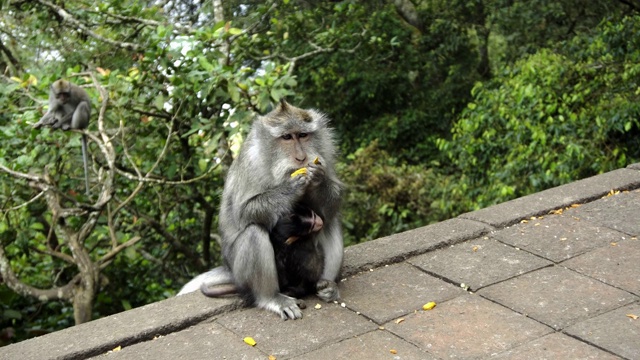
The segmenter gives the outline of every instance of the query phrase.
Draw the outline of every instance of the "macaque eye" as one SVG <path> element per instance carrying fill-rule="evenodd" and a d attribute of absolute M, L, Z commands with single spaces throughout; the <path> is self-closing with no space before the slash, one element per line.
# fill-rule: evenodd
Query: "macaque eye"
<path fill-rule="evenodd" d="M 291 134 L 284 134 L 286 135 L 282 135 L 282 139 L 287 140 L 291 140 L 293 138 Z"/>
<path fill-rule="evenodd" d="M 309 135 L 306 133 L 300 133 L 299 132 L 298 137 L 303 138 L 307 137 Z"/>

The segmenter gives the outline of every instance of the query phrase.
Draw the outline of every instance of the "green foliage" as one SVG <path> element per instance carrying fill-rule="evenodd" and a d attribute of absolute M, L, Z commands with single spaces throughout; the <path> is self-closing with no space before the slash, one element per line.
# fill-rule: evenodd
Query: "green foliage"
<path fill-rule="evenodd" d="M 443 214 L 436 208 L 432 208 L 429 193 L 429 189 L 436 185 L 437 180 L 432 170 L 400 162 L 385 151 L 380 149 L 377 142 L 373 143 L 349 156 L 349 164 L 341 167 L 339 172 L 347 188 L 344 200 L 343 222 L 346 230 L 345 243 L 350 244 L 361 242 L 408 230 L 442 218 Z"/>
<path fill-rule="evenodd" d="M 417 163 L 437 157 L 434 139 L 447 133 L 455 111 L 463 107 L 469 97 L 469 90 L 480 77 L 477 72 L 478 60 L 468 28 L 455 15 L 457 8 L 452 9 L 445 4 L 423 10 L 418 14 L 424 18 L 424 29 L 420 30 L 408 25 L 399 17 L 393 4 L 380 5 L 361 2 L 328 10 L 316 9 L 299 21 L 302 32 L 313 23 L 307 20 L 333 11 L 335 20 L 331 24 L 343 51 L 335 51 L 303 60 L 298 64 L 299 92 L 309 104 L 329 113 L 333 118 L 345 152 L 350 153 L 374 140 L 378 141 L 381 148 L 411 163 Z M 289 41 L 289 47 L 303 47 L 305 36 L 293 36 L 298 42 Z"/>
<path fill-rule="evenodd" d="M 623 2 L 604 0 L 592 0 L 587 2 L 580 0 L 533 0 L 523 1 L 498 0 L 489 2 L 491 10 L 489 17 L 495 31 L 492 41 L 494 46 L 499 47 L 496 52 L 494 60 L 496 66 L 506 60 L 510 64 L 524 56 L 536 53 L 540 48 L 558 48 L 564 41 L 568 41 L 578 34 L 590 32 L 594 28 L 609 14 L 619 14 L 627 9 Z"/>
<path fill-rule="evenodd" d="M 229 160 L 256 113 L 266 111 L 271 103 L 292 95 L 297 80 L 288 71 L 288 64 L 276 61 L 253 61 L 251 50 L 264 38 L 257 27 L 267 15 L 268 6 L 259 6 L 235 23 L 203 21 L 192 29 L 173 25 L 171 19 L 179 13 L 163 14 L 158 7 L 143 7 L 127 1 L 110 4 L 69 3 L 65 10 L 79 21 L 92 23 L 91 32 L 101 39 L 82 31 L 75 32 L 41 15 L 49 11 L 36 6 L 31 13 L 3 13 L 3 24 L 25 25 L 16 37 L 38 49 L 40 56 L 17 51 L 24 63 L 25 70 L 17 76 L 0 78 L 0 142 L 0 163 L 17 172 L 43 174 L 44 168 L 70 207 L 75 206 L 74 200 L 90 202 L 82 192 L 83 174 L 79 134 L 43 129 L 35 130 L 31 127 L 44 114 L 49 84 L 64 76 L 87 90 L 93 102 L 91 132 L 97 132 L 96 118 L 103 101 L 86 69 L 93 72 L 98 82 L 109 94 L 103 125 L 115 146 L 117 174 L 114 180 L 114 200 L 102 215 L 84 243 L 94 261 L 137 236 L 143 240 L 123 251 L 101 272 L 93 317 L 104 316 L 171 296 L 191 276 L 220 262 L 219 247 L 210 236 L 216 232 L 215 223 L 224 166 Z M 28 285 L 44 289 L 65 285 L 77 275 L 77 266 L 47 254 L 53 250 L 69 257 L 70 250 L 43 198 L 37 195 L 27 182 L 0 170 L 0 238 L 15 275 Z M 16 337 L 21 339 L 33 335 L 28 329 L 52 331 L 74 324 L 70 303 L 56 301 L 40 304 L 36 299 L 12 298 L 2 310 L 9 315 L 15 309 L 34 308 L 19 319 L 4 316 L 0 329 L 17 328 Z M 106 162 L 95 142 L 89 142 L 94 172 L 90 175 L 97 191 L 102 178 L 94 171 Z M 86 216 L 68 217 L 65 225 L 77 230 L 86 220 Z M 39 21 L 52 25 L 53 32 L 42 32 L 40 27 L 27 27 Z M 164 180 L 168 183 L 150 181 L 139 184 L 137 176 Z M 90 58 L 97 68 L 79 66 Z M 55 240 L 50 237 L 50 226 L 54 226 Z"/>
<path fill-rule="evenodd" d="M 475 97 L 454 127 L 452 141 L 440 140 L 439 148 L 447 153 L 461 175 L 460 183 L 454 187 L 455 200 L 450 206 L 454 213 L 486 206 L 606 171 L 621 167 L 640 158 L 639 134 L 640 97 L 638 77 L 640 54 L 636 33 L 640 30 L 640 16 L 626 18 L 618 22 L 604 22 L 595 34 L 578 37 L 566 44 L 566 48 L 576 50 L 565 54 L 542 50 L 507 68 L 487 84 L 478 83 L 473 91 Z"/>

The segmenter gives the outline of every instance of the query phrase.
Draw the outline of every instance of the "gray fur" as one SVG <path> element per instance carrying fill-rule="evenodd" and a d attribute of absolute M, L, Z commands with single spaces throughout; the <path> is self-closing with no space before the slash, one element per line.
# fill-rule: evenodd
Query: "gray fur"
<path fill-rule="evenodd" d="M 292 213 L 295 203 L 304 203 L 323 219 L 324 227 L 313 235 L 323 249 L 325 255 L 323 277 L 318 283 L 318 296 L 327 301 L 338 300 L 339 294 L 336 282 L 342 263 L 343 243 L 339 213 L 342 185 L 338 179 L 334 168 L 336 151 L 332 129 L 328 127 L 329 119 L 317 111 L 299 109 L 283 101 L 271 113 L 256 118 L 237 158 L 230 167 L 225 184 L 219 216 L 219 225 L 222 241 L 222 253 L 225 265 L 239 291 L 244 292 L 256 306 L 275 312 L 285 319 L 301 319 L 300 301 L 280 293 L 273 248 L 269 238 L 269 232 L 280 218 Z M 290 174 L 301 167 L 307 167 L 308 175 L 291 178 Z M 208 281 L 205 273 L 192 281 L 204 276 L 200 281 L 215 286 L 215 282 Z M 282 136 L 294 134 L 294 140 L 284 140 Z M 312 163 L 317 156 L 321 164 Z M 309 135 L 297 137 L 301 133 Z"/>
<path fill-rule="evenodd" d="M 37 129 L 43 126 L 47 126 L 56 129 L 68 130 L 73 129 L 84 129 L 88 127 L 91 111 L 91 101 L 86 91 L 80 87 L 65 80 L 59 79 L 50 86 L 49 99 L 49 109 L 43 116 L 33 127 Z M 82 138 L 82 150 L 85 178 L 86 194 L 89 195 L 88 162 L 87 136 L 83 133 Z"/>
<path fill-rule="evenodd" d="M 88 127 L 91 110 L 91 101 L 86 91 L 80 87 L 65 80 L 59 79 L 50 86 L 49 99 L 49 109 L 39 121 L 34 125 L 34 129 L 43 126 L 49 126 L 54 129 L 61 128 L 62 130 L 77 129 L 84 129 Z"/>

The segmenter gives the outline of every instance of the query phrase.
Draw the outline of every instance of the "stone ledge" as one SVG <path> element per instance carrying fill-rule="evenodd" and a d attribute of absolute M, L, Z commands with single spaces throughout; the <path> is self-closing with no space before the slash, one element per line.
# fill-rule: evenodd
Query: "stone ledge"
<path fill-rule="evenodd" d="M 349 276 L 381 266 L 403 261 L 408 258 L 484 235 L 492 229 L 484 224 L 465 219 L 455 218 L 449 220 L 375 240 L 351 246 L 345 249 L 345 261 L 342 271 L 342 276 Z"/>
<path fill-rule="evenodd" d="M 640 170 L 640 163 L 633 163 L 635 164 L 631 164 L 627 166 L 627 168 L 635 170 Z"/>
<path fill-rule="evenodd" d="M 613 190 L 628 190 L 640 187 L 640 176 L 636 170 L 624 168 L 616 170 L 546 190 L 482 209 L 460 215 L 460 218 L 474 220 L 500 228 L 514 224 L 523 219 L 535 216 L 546 214 L 550 211 L 577 203 L 584 203 L 599 198 Z M 640 164 L 633 164 L 638 165 L 640 170 Z"/>
<path fill-rule="evenodd" d="M 39 337 L 30 339 L 8 346 L 0 348 L 0 359 L 77 359 L 102 354 L 119 346 L 125 346 L 153 339 L 156 335 L 164 335 L 183 329 L 219 314 L 231 311 L 241 306 L 241 302 L 237 299 L 216 299 L 206 298 L 197 294 L 189 294 L 179 297 L 175 297 L 92 321 Z"/>

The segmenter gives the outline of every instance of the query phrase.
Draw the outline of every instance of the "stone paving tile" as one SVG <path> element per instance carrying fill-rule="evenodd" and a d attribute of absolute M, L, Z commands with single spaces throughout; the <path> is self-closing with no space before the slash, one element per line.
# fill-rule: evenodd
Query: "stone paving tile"
<path fill-rule="evenodd" d="M 491 284 L 552 264 L 548 261 L 523 251 L 518 250 L 487 237 L 483 237 L 431 252 L 408 260 L 411 263 L 429 272 L 434 273 L 455 283 L 467 285 L 473 291 Z"/>
<path fill-rule="evenodd" d="M 559 266 L 542 269 L 481 289 L 478 294 L 557 329 L 562 329 L 577 322 L 600 314 L 630 303 L 637 300 L 636 296 Z"/>
<path fill-rule="evenodd" d="M 431 250 L 477 237 L 488 232 L 491 228 L 486 225 L 473 221 L 456 218 L 412 230 L 345 248 L 345 260 L 342 270 L 343 276 L 348 276 L 383 265 L 400 262 L 409 257 L 425 253 Z"/>
<path fill-rule="evenodd" d="M 436 360 L 437 358 L 421 350 L 415 346 L 394 335 L 387 331 L 376 330 L 371 332 L 331 345 L 295 358 L 297 360 L 364 360 L 387 359 L 405 359 Z"/>
<path fill-rule="evenodd" d="M 340 284 L 341 296 L 348 308 L 356 311 L 380 324 L 422 308 L 425 303 L 432 301 L 439 302 L 450 299 L 465 293 L 464 290 L 427 274 L 407 264 L 398 264 L 379 268 L 347 279 Z"/>
<path fill-rule="evenodd" d="M 620 241 L 630 236 L 599 225 L 586 222 L 565 213 L 561 215 L 549 215 L 542 218 L 531 219 L 525 223 L 521 223 L 495 232 L 490 235 L 501 241 L 556 262 L 562 261 L 598 247 L 606 246 L 613 242 Z"/>
<path fill-rule="evenodd" d="M 611 360 L 620 359 L 619 357 L 606 352 L 563 334 L 559 333 L 554 333 L 545 336 L 513 349 L 507 351 L 495 356 L 489 357 L 492 359 L 517 359 L 540 360 L 552 360 L 556 359 L 569 360 Z"/>
<path fill-rule="evenodd" d="M 545 214 L 552 210 L 573 204 L 589 201 L 607 194 L 611 189 L 630 189 L 640 187 L 640 177 L 637 170 L 629 169 L 620 169 L 577 181 L 512 200 L 472 212 L 460 215 L 461 218 L 479 221 L 497 227 L 504 227 L 515 223 L 522 219 Z"/>
<path fill-rule="evenodd" d="M 231 313 L 220 318 L 215 321 L 238 335 L 241 339 L 247 336 L 252 337 L 257 343 L 256 348 L 279 359 L 292 357 L 306 353 L 327 345 L 377 329 L 377 325 L 362 316 L 356 314 L 350 310 L 342 307 L 338 304 L 321 302 L 321 309 L 314 309 L 317 300 L 315 297 L 306 300 L 308 308 L 303 311 L 304 317 L 298 320 L 283 321 L 277 315 L 260 309 L 252 308 Z"/>
<path fill-rule="evenodd" d="M 640 240 L 637 239 L 633 240 L 622 241 L 616 244 L 594 250 L 581 256 L 574 258 L 562 263 L 562 265 L 606 283 L 628 291 L 640 296 Z"/>
<path fill-rule="evenodd" d="M 99 356 L 93 359 L 114 360 L 125 359 L 146 360 L 160 360 L 165 359 L 169 360 L 180 359 L 198 360 L 221 359 L 266 359 L 268 355 L 244 343 L 243 338 L 215 323 L 207 323 L 194 326 L 181 331 L 127 347 L 123 347 L 120 351 L 110 352 Z"/>
<path fill-rule="evenodd" d="M 385 328 L 434 355 L 440 358 L 454 358 L 471 359 L 498 353 L 525 343 L 552 332 L 550 328 L 535 321 L 476 295 L 466 294 L 451 300 L 439 304 L 431 311 L 420 311 L 406 316 L 403 321 L 394 320 L 384 325 Z"/>
<path fill-rule="evenodd" d="M 613 229 L 624 232 L 633 236 L 640 236 L 640 190 L 633 190 L 635 191 L 623 192 L 594 201 L 572 210 L 572 215 L 581 219 L 604 225 Z"/>
<path fill-rule="evenodd" d="M 633 319 L 627 315 L 633 315 L 640 316 L 640 303 L 635 303 L 584 321 L 574 325 L 566 329 L 566 333 L 593 344 L 625 358 L 635 360 L 640 359 L 640 318 Z"/>

